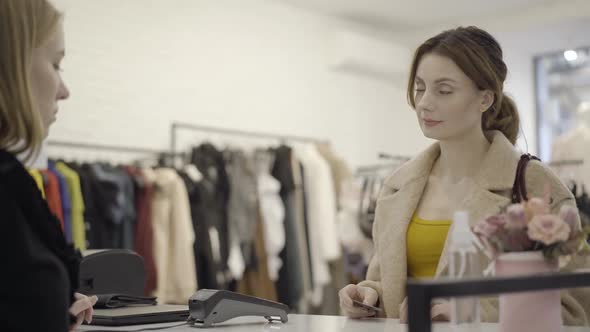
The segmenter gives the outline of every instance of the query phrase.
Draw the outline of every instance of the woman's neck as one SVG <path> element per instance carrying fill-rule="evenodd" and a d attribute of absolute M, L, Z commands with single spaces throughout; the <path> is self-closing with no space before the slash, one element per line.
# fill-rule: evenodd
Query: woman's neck
<path fill-rule="evenodd" d="M 466 178 L 474 176 L 478 171 L 485 156 L 490 146 L 489 142 L 480 128 L 460 137 L 452 139 L 440 141 L 441 154 L 433 168 L 433 175 L 456 184 Z"/>

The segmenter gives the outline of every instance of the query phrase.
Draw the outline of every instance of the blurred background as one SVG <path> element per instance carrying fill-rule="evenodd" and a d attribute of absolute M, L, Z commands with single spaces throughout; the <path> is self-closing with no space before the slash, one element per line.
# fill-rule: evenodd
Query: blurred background
<path fill-rule="evenodd" d="M 558 121 L 587 97 L 585 46 L 589 46 L 590 3 L 584 0 L 426 1 L 369 0 L 362 1 L 346 0 L 124 0 L 57 0 L 67 14 L 66 25 L 67 53 L 64 76 L 72 91 L 72 98 L 63 105 L 59 120 L 53 129 L 51 139 L 125 144 L 164 149 L 169 147 L 169 128 L 172 121 L 284 134 L 310 136 L 328 140 L 351 165 L 359 166 L 377 161 L 379 152 L 412 156 L 430 143 L 423 137 L 405 98 L 406 79 L 413 50 L 427 38 L 445 29 L 463 25 L 477 25 L 491 32 L 502 45 L 510 73 L 504 89 L 516 100 L 523 122 L 521 146 L 531 152 L 548 159 L 552 135 L 559 134 L 560 130 L 542 131 L 546 121 L 556 122 L 555 105 L 549 109 L 539 103 L 539 96 L 546 95 L 541 103 L 560 103 Z M 562 56 L 565 50 L 580 50 L 577 60 L 569 61 Z M 539 58 L 545 74 L 535 74 L 535 60 Z M 537 113 L 546 110 L 547 117 Z"/>
<path fill-rule="evenodd" d="M 192 210 L 193 235 L 212 246 L 221 248 L 221 257 L 207 256 L 195 246 L 194 260 L 199 274 L 197 287 L 229 287 L 250 269 L 247 248 L 256 235 L 239 239 L 242 253 L 232 257 L 231 227 L 243 227 L 243 223 L 232 224 L 231 215 L 245 216 L 249 211 L 227 212 L 227 200 L 221 202 L 215 232 L 197 230 L 214 205 L 200 201 L 194 185 L 210 178 L 216 185 L 227 170 L 232 187 L 219 190 L 235 198 L 257 193 L 265 218 L 270 284 L 257 295 L 281 300 L 301 312 L 337 313 L 336 290 L 344 283 L 362 279 L 371 251 L 370 231 L 376 196 L 385 175 L 432 143 L 424 137 L 406 99 L 407 76 L 413 51 L 424 40 L 450 27 L 476 25 L 489 31 L 500 42 L 509 71 L 505 89 L 518 105 L 522 123 L 518 148 L 555 162 L 555 169 L 565 179 L 589 183 L 590 126 L 590 0 L 413 0 L 54 0 L 66 12 L 65 27 L 67 49 L 63 75 L 72 97 L 63 104 L 42 156 L 68 161 L 72 167 L 86 163 L 177 169 L 185 167 L 182 173 Z M 123 221 L 95 212 L 110 209 L 92 205 L 96 201 L 82 180 L 85 203 L 95 214 L 85 211 L 86 239 L 79 244 L 89 248 L 116 246 L 134 248 L 129 239 L 114 244 L 93 238 L 102 222 L 118 230 Z M 239 182 L 241 157 L 237 150 L 254 156 L 258 171 L 257 188 Z M 129 205 L 140 209 L 136 199 L 144 195 L 135 176 L 135 197 L 110 193 L 119 200 L 110 205 Z M 277 188 L 261 179 L 272 170 L 273 180 L 280 182 L 280 202 Z M 135 226 L 147 222 L 136 213 L 129 218 Z M 97 175 L 79 166 L 81 180 Z M 295 156 L 281 154 L 279 144 L 293 150 Z M 290 200 L 297 190 L 303 190 L 298 204 Z M 265 193 L 275 198 L 274 203 L 263 204 Z M 162 248 L 141 249 L 162 256 Z M 287 280 L 288 276 L 307 275 L 303 280 Z M 197 267 L 209 259 L 216 267 Z M 251 223 L 241 234 L 256 229 Z M 318 149 L 325 158 L 318 163 Z M 195 284 L 187 284 L 189 295 Z M 105 234 L 107 240 L 119 235 Z"/>

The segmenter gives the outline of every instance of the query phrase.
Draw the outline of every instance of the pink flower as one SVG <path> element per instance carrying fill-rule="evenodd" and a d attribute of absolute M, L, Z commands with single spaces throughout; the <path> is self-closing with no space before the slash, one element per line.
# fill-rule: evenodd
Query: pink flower
<path fill-rule="evenodd" d="M 514 229 L 524 229 L 527 225 L 527 221 L 525 209 L 522 204 L 512 204 L 507 209 L 507 228 Z"/>
<path fill-rule="evenodd" d="M 479 236 L 485 238 L 489 238 L 496 233 L 501 230 L 503 230 L 506 223 L 506 217 L 503 215 L 495 215 L 488 218 L 477 223 L 474 228 L 474 233 Z"/>
<path fill-rule="evenodd" d="M 506 224 L 506 220 L 505 215 L 497 215 L 495 216 L 491 216 L 484 220 L 482 220 L 476 224 L 473 230 L 474 233 L 483 244 L 491 256 L 494 257 L 501 251 L 502 246 L 497 240 L 500 235 L 504 230 L 504 225 Z"/>
<path fill-rule="evenodd" d="M 559 217 L 563 220 L 569 225 L 571 232 L 569 238 L 571 240 L 577 237 L 581 230 L 581 226 L 578 222 L 578 212 L 576 208 L 567 205 L 563 205 L 560 210 Z"/>
<path fill-rule="evenodd" d="M 539 198 L 532 198 L 524 203 L 527 220 L 530 222 L 535 216 L 539 216 L 549 214 L 549 207 L 547 201 L 543 199 Z"/>
<path fill-rule="evenodd" d="M 570 231 L 570 227 L 564 220 L 557 216 L 548 214 L 546 215 L 538 215 L 534 217 L 528 225 L 528 236 L 533 240 L 541 242 L 546 245 L 550 245 L 559 242 L 566 241 L 569 237 Z"/>

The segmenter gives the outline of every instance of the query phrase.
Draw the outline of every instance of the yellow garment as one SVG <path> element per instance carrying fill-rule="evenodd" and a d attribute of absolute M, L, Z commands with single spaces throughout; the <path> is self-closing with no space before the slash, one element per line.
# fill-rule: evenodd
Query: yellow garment
<path fill-rule="evenodd" d="M 407 258 L 408 276 L 418 278 L 430 278 L 434 277 L 451 223 L 451 221 L 438 221 L 424 220 L 414 215 L 407 230 Z"/>
<path fill-rule="evenodd" d="M 80 250 L 87 250 L 86 239 L 86 234 L 84 218 L 84 208 L 85 210 L 79 175 L 65 164 L 61 162 L 57 162 L 55 168 L 65 177 L 71 202 L 71 214 L 72 236 L 75 247 Z"/>
<path fill-rule="evenodd" d="M 32 176 L 36 183 L 43 196 L 44 199 L 45 197 L 44 184 L 43 177 L 40 171 L 35 169 L 29 169 L 29 174 Z"/>

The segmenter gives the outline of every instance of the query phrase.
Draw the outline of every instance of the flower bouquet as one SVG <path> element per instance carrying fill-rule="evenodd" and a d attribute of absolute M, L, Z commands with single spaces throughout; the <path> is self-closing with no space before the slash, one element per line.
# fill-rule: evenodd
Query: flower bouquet
<path fill-rule="evenodd" d="M 487 255 L 492 261 L 491 267 L 497 276 L 521 276 L 555 272 L 566 265 L 577 255 L 582 256 L 590 252 L 587 240 L 590 233 L 590 225 L 579 225 L 577 208 L 563 205 L 557 214 L 552 214 L 549 207 L 549 194 L 544 198 L 535 198 L 508 206 L 501 214 L 488 217 L 475 225 L 473 231 Z M 562 325 L 561 298 L 559 290 L 543 291 L 499 295 L 499 306 L 500 318 L 499 331 L 559 331 Z"/>
<path fill-rule="evenodd" d="M 482 244 L 488 257 L 494 259 L 505 253 L 532 251 L 540 251 L 547 261 L 562 260 L 560 265 L 564 265 L 575 255 L 582 255 L 590 253 L 590 248 L 587 241 L 590 230 L 590 225 L 579 225 L 577 208 L 563 205 L 557 215 L 550 213 L 548 198 L 531 198 L 530 200 L 508 206 L 503 213 L 489 217 L 476 224 L 473 231 Z"/>

